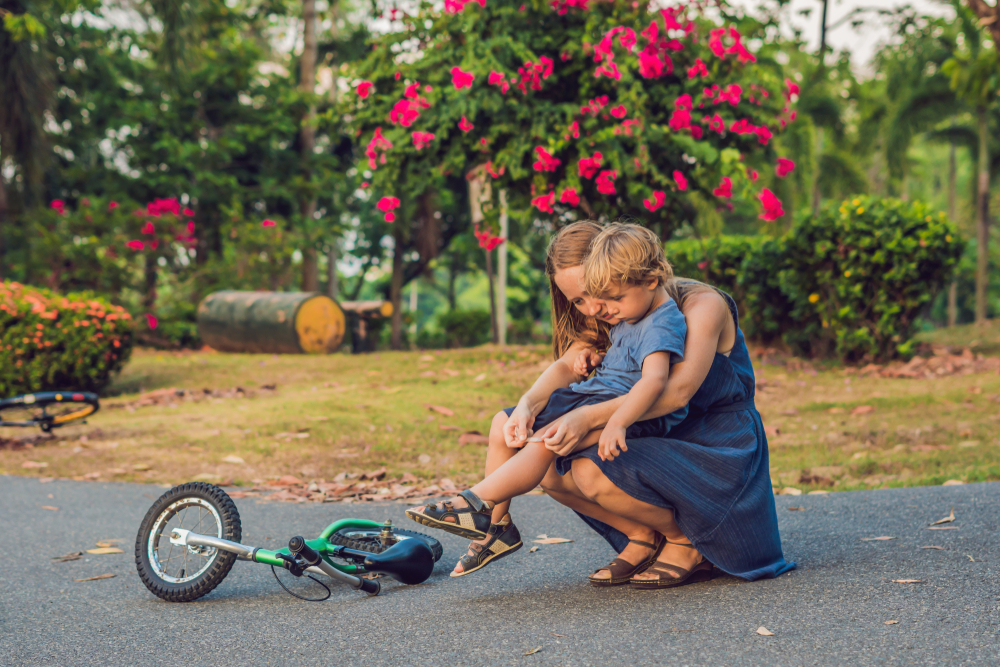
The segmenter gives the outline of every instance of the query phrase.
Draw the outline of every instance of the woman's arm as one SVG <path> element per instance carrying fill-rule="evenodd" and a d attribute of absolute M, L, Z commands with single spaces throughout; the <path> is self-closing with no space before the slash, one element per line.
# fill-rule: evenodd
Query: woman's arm
<path fill-rule="evenodd" d="M 535 417 L 547 404 L 551 395 L 556 389 L 565 388 L 574 382 L 582 381 L 586 376 L 575 371 L 574 366 L 580 354 L 590 348 L 581 342 L 573 343 L 561 357 L 553 362 L 538 378 L 527 392 L 522 396 L 510 417 L 503 427 L 505 438 L 509 446 L 516 447 L 522 446 L 528 437 Z"/>
<path fill-rule="evenodd" d="M 688 329 L 685 341 L 685 360 L 671 367 L 666 389 L 640 419 L 645 420 L 665 415 L 686 406 L 706 378 L 721 344 L 728 322 L 733 322 L 728 307 L 723 298 L 714 292 L 702 292 L 691 296 L 685 304 L 684 311 Z M 585 443 L 594 444 L 596 437 L 585 439 L 590 431 L 602 429 L 614 413 L 625 402 L 627 395 L 600 404 L 578 408 L 552 423 L 540 436 L 544 438 L 547 447 L 564 456 Z"/>

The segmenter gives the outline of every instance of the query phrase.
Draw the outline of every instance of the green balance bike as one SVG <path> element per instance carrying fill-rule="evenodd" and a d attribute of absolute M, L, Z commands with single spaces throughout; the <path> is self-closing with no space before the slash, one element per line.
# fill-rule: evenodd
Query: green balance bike
<path fill-rule="evenodd" d="M 330 588 L 311 575 L 323 575 L 374 596 L 380 592 L 380 581 L 362 575 L 383 574 L 408 585 L 423 583 L 429 576 L 442 553 L 441 543 L 429 536 L 396 528 L 388 521 L 382 523 L 357 519 L 342 519 L 326 527 L 316 539 L 307 540 L 299 536 L 291 537 L 286 548 L 275 551 L 242 544 L 241 520 L 234 502 L 220 487 L 206 483 L 188 483 L 173 488 L 163 494 L 149 509 L 138 532 L 135 547 L 136 566 L 141 580 L 154 595 L 171 602 L 190 602 L 208 594 L 222 582 L 238 559 L 270 565 L 277 581 L 291 595 L 309 601 L 321 601 L 330 597 Z M 327 589 L 325 597 L 317 598 L 298 595 L 283 584 L 275 568 L 283 569 L 296 577 L 306 576 Z"/>

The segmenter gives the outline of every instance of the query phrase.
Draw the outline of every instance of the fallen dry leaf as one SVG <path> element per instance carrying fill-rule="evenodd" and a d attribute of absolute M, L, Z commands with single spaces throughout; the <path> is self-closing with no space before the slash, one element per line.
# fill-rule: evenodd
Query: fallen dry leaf
<path fill-rule="evenodd" d="M 868 414 L 874 412 L 875 408 L 869 405 L 861 405 L 863 406 L 858 406 L 851 410 L 851 415 L 854 416 Z"/>
<path fill-rule="evenodd" d="M 419 480 L 413 473 L 405 472 L 402 476 L 400 480 L 402 484 L 415 483 Z"/>
<path fill-rule="evenodd" d="M 880 537 L 861 538 L 861 541 L 882 541 L 896 539 L 895 537 L 887 536 L 878 536 Z"/>
<path fill-rule="evenodd" d="M 462 374 L 460 372 L 453 369 L 445 368 L 442 372 L 451 377 L 456 377 Z"/>
<path fill-rule="evenodd" d="M 113 547 L 99 547 L 92 549 L 86 550 L 86 553 L 98 555 L 117 554 L 125 552 L 121 549 Z"/>
<path fill-rule="evenodd" d="M 234 455 L 230 455 L 223 458 L 222 461 L 224 462 L 236 464 L 245 464 L 245 460 L 238 456 Z"/>
<path fill-rule="evenodd" d="M 889 620 L 884 622 L 885 625 L 892 625 L 900 623 L 897 621 L 899 620 Z"/>
<path fill-rule="evenodd" d="M 150 470 L 150 466 L 149 465 L 144 463 L 139 463 L 141 464 L 136 464 L 132 466 L 134 470 L 139 471 L 146 471 Z"/>
<path fill-rule="evenodd" d="M 933 530 L 956 530 L 959 528 L 955 526 L 930 526 L 926 529 Z"/>
<path fill-rule="evenodd" d="M 52 506 L 46 505 L 44 505 L 40 508 L 47 510 L 54 511 L 58 511 L 59 507 Z"/>
<path fill-rule="evenodd" d="M 953 508 L 951 508 L 949 516 L 945 517 L 934 522 L 929 525 L 934 526 L 942 524 L 954 522 L 956 519 Z"/>
<path fill-rule="evenodd" d="M 539 549 L 541 547 L 535 546 L 534 546 L 529 549 L 529 553 L 533 553 Z"/>
<path fill-rule="evenodd" d="M 454 411 L 446 407 L 437 405 L 432 405 L 428 404 L 426 407 L 430 410 L 449 417 L 454 416 Z"/>
<path fill-rule="evenodd" d="M 975 440 L 971 440 L 967 441 L 959 442 L 958 447 L 961 448 L 966 448 L 975 447 L 979 445 L 981 441 Z"/>
<path fill-rule="evenodd" d="M 919 548 L 923 549 L 944 550 L 944 547 L 938 546 L 922 546 Z"/>
<path fill-rule="evenodd" d="M 964 485 L 964 481 L 957 480 L 951 479 L 953 480 L 948 480 L 943 483 L 942 486 L 947 486 Z"/>
<path fill-rule="evenodd" d="M 970 554 L 966 554 L 968 558 L 969 558 L 971 562 L 976 562 L 973 557 Z"/>
<path fill-rule="evenodd" d="M 763 636 L 775 636 L 775 634 L 762 625 L 756 631 L 757 634 Z"/>
<path fill-rule="evenodd" d="M 420 357 L 419 356 L 419 361 L 425 362 L 430 361 L 434 361 L 434 357 L 430 355 L 424 355 Z"/>
<path fill-rule="evenodd" d="M 839 414 L 844 412 L 845 410 L 843 408 L 835 407 L 831 407 L 833 408 L 829 408 L 826 412 L 830 414 Z"/>
<path fill-rule="evenodd" d="M 475 382 L 479 382 L 485 379 L 486 379 L 487 375 L 486 373 L 483 373 L 473 378 L 474 383 Z"/>
<path fill-rule="evenodd" d="M 431 462 L 431 458 L 429 455 L 425 454 L 421 454 L 418 458 L 419 463 L 425 465 Z"/>
<path fill-rule="evenodd" d="M 53 557 L 52 561 L 56 563 L 72 561 L 82 559 L 83 551 L 74 552 L 61 556 Z"/>
<path fill-rule="evenodd" d="M 542 646 L 541 646 L 531 649 L 524 653 L 525 656 L 530 655 L 537 653 L 542 650 Z"/>
<path fill-rule="evenodd" d="M 459 436 L 458 443 L 461 447 L 468 444 L 489 444 L 489 437 L 484 435 L 477 431 L 468 431 Z"/>
<path fill-rule="evenodd" d="M 455 431 L 462 430 L 458 426 L 447 424 L 440 424 L 439 427 L 440 430 L 451 431 Z M 429 418 L 432 419 L 434 418 Z"/>
<path fill-rule="evenodd" d="M 805 511 L 806 509 L 807 508 L 801 507 L 795 507 L 789 506 L 791 507 L 786 508 L 791 511 Z"/>
<path fill-rule="evenodd" d="M 540 539 L 532 540 L 532 542 L 540 544 L 555 544 L 568 543 L 573 542 L 573 540 L 564 538 L 552 538 L 547 537 Z"/>
<path fill-rule="evenodd" d="M 802 490 L 792 487 L 785 487 L 779 491 L 779 495 L 788 495 L 797 496 L 802 494 Z"/>
<path fill-rule="evenodd" d="M 123 541 L 122 539 L 117 538 L 111 539 L 100 540 L 95 543 L 95 546 L 100 547 L 112 547 L 115 543 Z"/>
<path fill-rule="evenodd" d="M 80 579 L 76 579 L 73 581 L 80 582 L 85 582 L 113 578 L 117 575 L 109 573 L 106 573 L 92 577 Z"/>
<path fill-rule="evenodd" d="M 902 579 L 898 580 L 892 580 L 892 583 L 908 584 L 919 583 L 924 583 L 924 580 L 906 579 Z"/>
<path fill-rule="evenodd" d="M 558 637 L 565 637 L 565 635 L 560 634 L 552 632 L 549 632 L 550 635 Z"/>
<path fill-rule="evenodd" d="M 29 460 L 22 463 L 21 467 L 27 469 L 35 469 L 48 467 L 49 464 L 46 462 L 38 462 Z"/>
<path fill-rule="evenodd" d="M 362 474 L 361 477 L 362 480 L 373 480 L 375 481 L 383 479 L 386 476 L 387 472 L 386 468 L 383 466 L 378 469 Z"/>

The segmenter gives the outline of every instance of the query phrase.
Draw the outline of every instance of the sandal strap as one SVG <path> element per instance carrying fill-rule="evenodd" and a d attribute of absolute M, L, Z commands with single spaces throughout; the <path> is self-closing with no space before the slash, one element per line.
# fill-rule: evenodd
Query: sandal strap
<path fill-rule="evenodd" d="M 651 549 L 656 549 L 659 545 L 639 540 L 629 540 L 630 543 L 636 544 Z"/>
<path fill-rule="evenodd" d="M 471 508 L 476 512 L 482 513 L 486 510 L 492 509 L 492 506 L 489 506 L 474 493 L 469 488 L 460 492 L 458 495 L 465 499 L 469 506 Z"/>
<path fill-rule="evenodd" d="M 606 566 L 600 568 L 593 573 L 596 574 L 602 571 L 607 570 L 610 574 L 612 579 L 619 579 L 633 574 L 642 565 L 635 565 L 621 558 L 615 558 L 611 563 Z"/>
<path fill-rule="evenodd" d="M 694 545 L 690 543 L 685 543 L 673 542 L 666 539 L 666 543 L 672 545 L 679 546 L 690 549 L 697 549 Z"/>
<path fill-rule="evenodd" d="M 644 572 L 649 573 L 654 573 L 667 575 L 666 578 L 673 579 L 682 579 L 688 575 L 689 571 L 688 569 L 668 563 L 664 563 L 656 562 Z M 679 576 L 675 577 L 671 572 L 676 572 Z M 660 580 L 665 579 L 661 575 Z"/>

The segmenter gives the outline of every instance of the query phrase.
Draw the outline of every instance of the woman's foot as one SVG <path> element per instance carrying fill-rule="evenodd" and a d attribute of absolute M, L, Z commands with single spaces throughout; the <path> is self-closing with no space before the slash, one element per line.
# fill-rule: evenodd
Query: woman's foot
<path fill-rule="evenodd" d="M 413 520 L 428 527 L 436 528 L 471 539 L 486 539 L 488 531 L 492 523 L 492 514 L 494 503 L 483 501 L 469 490 L 465 490 L 455 497 L 440 503 L 406 509 L 406 515 Z"/>
<path fill-rule="evenodd" d="M 485 539 L 473 541 L 466 555 L 459 560 L 450 576 L 457 577 L 470 574 L 484 567 L 490 562 L 509 555 L 524 546 L 519 533 L 508 512 L 500 521 L 491 525 Z"/>
<path fill-rule="evenodd" d="M 647 533 L 638 533 L 628 536 L 630 540 L 625 549 L 621 552 L 616 560 L 620 559 L 636 566 L 646 563 L 652 558 L 659 543 L 662 539 L 654 530 Z M 611 580 L 613 576 L 610 567 L 602 568 L 588 578 L 594 583 Z"/>
<path fill-rule="evenodd" d="M 687 581 L 703 581 L 711 578 L 712 565 L 685 539 L 676 541 L 668 541 L 652 567 L 632 578 L 632 583 L 641 587 L 666 587 L 672 585 L 678 585 Z"/>

